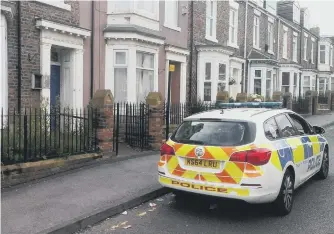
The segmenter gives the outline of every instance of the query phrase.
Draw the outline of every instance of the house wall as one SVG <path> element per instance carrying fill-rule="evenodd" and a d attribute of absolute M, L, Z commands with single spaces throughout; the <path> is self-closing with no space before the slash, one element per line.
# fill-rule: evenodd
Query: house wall
<path fill-rule="evenodd" d="M 21 80 L 21 107 L 39 106 L 40 102 L 40 90 L 31 90 L 31 77 L 33 73 L 40 73 L 40 30 L 35 27 L 36 18 L 41 18 L 63 24 L 75 26 L 79 26 L 79 2 L 75 1 L 64 1 L 72 7 L 70 11 L 56 7 L 36 1 L 20 1 L 21 7 L 21 17 L 19 21 L 18 16 L 17 5 L 20 3 L 12 1 L 10 2 L 2 2 L 1 4 L 11 7 L 13 14 L 13 18 L 7 17 L 8 23 L 8 68 L 9 98 L 8 102 L 10 107 L 17 107 L 18 99 L 18 72 L 17 68 L 18 64 L 18 38 L 17 25 L 21 23 L 21 62 L 22 66 L 21 69 L 22 73 Z"/>

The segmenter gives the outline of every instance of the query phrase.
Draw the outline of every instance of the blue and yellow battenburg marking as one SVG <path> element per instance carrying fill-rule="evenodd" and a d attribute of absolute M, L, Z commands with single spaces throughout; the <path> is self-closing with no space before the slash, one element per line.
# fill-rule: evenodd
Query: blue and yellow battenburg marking
<path fill-rule="evenodd" d="M 291 161 L 295 164 L 297 164 L 313 156 L 318 155 L 323 151 L 326 143 L 326 139 L 320 136 L 303 136 L 299 138 L 293 138 L 281 140 L 272 143 L 273 147 L 276 150 L 272 153 L 271 162 L 278 170 L 282 171 L 285 167 L 287 163 Z"/>

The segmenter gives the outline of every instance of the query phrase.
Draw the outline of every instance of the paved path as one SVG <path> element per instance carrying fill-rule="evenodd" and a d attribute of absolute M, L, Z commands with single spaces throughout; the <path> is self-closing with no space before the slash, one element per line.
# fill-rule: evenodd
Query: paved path
<path fill-rule="evenodd" d="M 257 205 L 251 205 L 223 201 L 217 202 L 207 198 L 200 201 L 195 201 L 191 202 L 186 206 L 181 206 L 176 203 L 174 197 L 169 194 L 159 199 L 144 204 L 136 209 L 129 210 L 127 215 L 120 215 L 109 219 L 87 230 L 80 232 L 82 234 L 172 234 L 222 234 L 291 234 L 334 234 L 334 155 L 334 127 L 330 127 L 333 129 L 327 129 L 327 137 L 331 144 L 330 172 L 329 177 L 323 181 L 311 180 L 299 189 L 296 194 L 294 206 L 291 214 L 285 217 L 278 217 L 271 214 L 269 206 Z M 153 210 L 149 203 L 156 203 Z"/>
<path fill-rule="evenodd" d="M 154 190 L 159 186 L 156 176 L 156 167 L 159 155 L 152 155 L 110 164 L 106 164 L 87 169 L 83 169 L 76 172 L 53 178 L 28 186 L 24 186 L 15 190 L 11 190 L 2 192 L 1 201 L 1 214 L 2 233 L 10 234 L 14 234 L 18 233 L 27 234 L 37 233 L 54 226 L 68 221 L 72 219 L 109 206 L 123 200 L 136 198 L 140 194 Z"/>
<path fill-rule="evenodd" d="M 331 112 L 331 113 L 324 115 L 316 115 L 306 116 L 305 119 L 312 125 L 317 125 L 321 126 L 322 125 L 326 125 L 332 123 L 334 123 L 334 112 Z"/>

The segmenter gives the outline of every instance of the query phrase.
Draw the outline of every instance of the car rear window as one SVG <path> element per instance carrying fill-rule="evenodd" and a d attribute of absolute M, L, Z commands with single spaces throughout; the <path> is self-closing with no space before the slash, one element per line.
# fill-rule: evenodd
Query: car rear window
<path fill-rule="evenodd" d="M 177 143 L 192 144 L 200 145 L 223 146 L 237 146 L 250 143 L 255 140 L 256 127 L 254 123 L 248 122 L 222 121 L 184 121 L 170 138 Z"/>

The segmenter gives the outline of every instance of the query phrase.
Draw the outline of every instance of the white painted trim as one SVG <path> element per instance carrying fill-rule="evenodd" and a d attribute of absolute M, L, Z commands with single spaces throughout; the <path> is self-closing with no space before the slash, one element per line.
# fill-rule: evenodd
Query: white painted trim
<path fill-rule="evenodd" d="M 268 20 L 269 22 L 274 24 L 275 20 L 273 17 L 269 16 L 268 15 Z"/>
<path fill-rule="evenodd" d="M 311 38 L 312 42 L 315 42 L 316 38 L 312 37 Z"/>
<path fill-rule="evenodd" d="M 3 107 L 3 115 L 7 115 L 8 105 L 8 28 L 7 21 L 5 15 L 1 13 L 1 16 L 0 14 L 1 19 L 0 24 L 1 24 L 0 31 L 0 38 L 1 36 L 0 45 L 1 54 L 0 65 L 1 72 L 0 77 L 0 116 L 1 114 L 1 110 Z M 3 121 L 5 125 L 8 118 L 4 117 Z M 0 117 L 0 129 L 2 128 L 1 115 Z M 1 134 L 0 137 L 1 139 Z"/>
<path fill-rule="evenodd" d="M 234 54 L 234 52 L 226 50 L 227 49 L 212 47 L 199 47 L 197 50 L 200 52 L 216 52 L 224 54 L 229 55 L 229 56 Z"/>
<path fill-rule="evenodd" d="M 205 31 L 206 31 L 205 35 L 205 39 L 215 42 L 218 42 L 217 38 L 216 40 L 217 34 L 217 1 L 209 0 L 207 1 L 206 2 L 206 6 L 205 23 Z M 209 34 L 208 22 L 209 6 L 210 2 L 214 3 L 213 4 L 213 32 L 211 37 Z"/>
<path fill-rule="evenodd" d="M 169 45 L 165 47 L 165 51 L 168 52 L 169 52 L 173 53 L 187 56 L 189 55 L 189 51 L 185 49 L 180 48 L 172 46 L 173 45 Z"/>
<path fill-rule="evenodd" d="M 281 17 L 278 17 L 283 23 L 287 25 L 294 30 L 298 32 L 300 32 L 302 31 L 298 28 L 289 23 L 288 21 Z M 287 26 L 283 26 L 285 25 L 282 26 L 287 28 Z"/>
<path fill-rule="evenodd" d="M 51 61 L 50 64 L 52 65 L 61 66 L 61 63 L 59 62 L 55 62 Z"/>
<path fill-rule="evenodd" d="M 298 33 L 294 31 L 293 30 L 293 35 L 298 37 Z"/>
<path fill-rule="evenodd" d="M 11 13 L 12 16 L 12 11 L 11 7 L 0 5 L 0 9 L 3 11 L 5 11 Z"/>
<path fill-rule="evenodd" d="M 181 32 L 181 27 L 169 25 L 166 23 L 164 23 L 164 27 L 171 29 L 175 31 Z"/>
<path fill-rule="evenodd" d="M 304 32 L 304 37 L 308 38 L 309 34 L 308 36 L 308 33 Z"/>
<path fill-rule="evenodd" d="M 230 57 L 230 62 L 234 62 L 242 64 L 245 63 L 246 60 L 241 58 L 235 57 Z"/>
<path fill-rule="evenodd" d="M 36 0 L 34 1 L 39 2 L 49 5 L 62 9 L 69 11 L 71 11 L 71 5 L 64 3 L 64 0 L 60 1 L 62 0 L 55 1 L 51 0 L 52 1 L 48 0 Z"/>
<path fill-rule="evenodd" d="M 164 44 L 164 40 L 162 39 L 154 38 L 146 36 L 131 32 L 127 33 L 128 32 L 106 32 L 105 34 L 104 32 L 104 37 L 109 40 L 111 39 L 120 40 L 133 40 L 140 41 L 145 43 L 146 42 L 152 43 L 158 45 L 162 45 Z"/>
<path fill-rule="evenodd" d="M 83 29 L 75 27 L 57 23 L 50 21 L 42 19 L 40 19 L 36 21 L 36 26 L 37 28 L 41 28 L 47 30 L 49 30 L 58 31 L 62 33 L 66 33 L 72 36 L 80 36 L 85 38 L 90 36 L 91 34 L 92 33 L 88 30 Z"/>
<path fill-rule="evenodd" d="M 205 36 L 205 39 L 210 41 L 218 43 L 218 40 L 215 38 L 209 36 Z"/>
<path fill-rule="evenodd" d="M 288 31 L 288 27 L 284 25 L 283 24 L 283 29 L 284 31 Z"/>
<path fill-rule="evenodd" d="M 239 3 L 238 3 L 233 0 L 229 0 L 230 9 L 231 8 L 232 8 L 236 10 L 237 12 L 239 8 Z"/>
<path fill-rule="evenodd" d="M 258 16 L 261 16 L 261 11 L 260 11 L 256 9 L 254 9 L 254 14 Z"/>
<path fill-rule="evenodd" d="M 184 55 L 177 54 L 170 52 L 166 51 L 166 59 L 168 60 L 175 61 L 183 63 L 186 63 L 187 59 L 188 58 Z"/>

